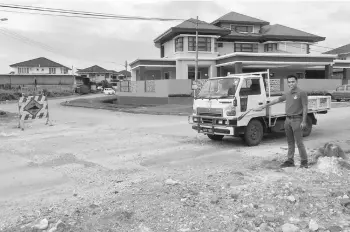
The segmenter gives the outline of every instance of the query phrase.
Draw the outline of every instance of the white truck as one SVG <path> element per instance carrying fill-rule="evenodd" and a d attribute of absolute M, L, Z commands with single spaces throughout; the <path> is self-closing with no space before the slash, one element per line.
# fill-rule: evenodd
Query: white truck
<path fill-rule="evenodd" d="M 285 110 L 285 102 L 279 103 L 266 108 L 262 111 L 253 111 L 252 109 L 256 108 L 280 96 L 271 96 L 270 76 L 269 71 L 265 72 L 259 72 L 229 75 L 225 77 L 218 77 L 210 78 L 203 86 L 197 96 L 195 96 L 193 106 L 193 113 L 189 116 L 188 121 L 197 132 L 206 134 L 211 140 L 221 140 L 225 136 L 241 137 L 248 146 L 257 146 L 261 141 L 265 133 L 280 132 L 284 132 L 284 121 L 286 117 Z M 303 132 L 303 136 L 309 136 L 312 130 L 312 126 L 317 124 L 316 114 L 326 114 L 331 108 L 331 96 L 308 96 L 308 107 L 307 126 Z M 193 89 L 198 88 L 194 84 Z"/>

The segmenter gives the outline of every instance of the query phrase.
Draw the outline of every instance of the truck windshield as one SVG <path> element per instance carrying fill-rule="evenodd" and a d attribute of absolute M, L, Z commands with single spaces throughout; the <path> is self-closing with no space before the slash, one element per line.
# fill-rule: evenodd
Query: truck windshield
<path fill-rule="evenodd" d="M 235 95 L 238 83 L 239 83 L 239 78 L 223 78 L 221 79 L 210 79 L 205 83 L 201 89 L 201 90 L 197 96 L 197 98 L 227 98 L 232 97 Z"/>

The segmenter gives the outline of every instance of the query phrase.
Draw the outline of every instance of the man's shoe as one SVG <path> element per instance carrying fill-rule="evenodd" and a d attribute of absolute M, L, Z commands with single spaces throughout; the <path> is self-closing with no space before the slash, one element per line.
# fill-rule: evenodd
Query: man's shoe
<path fill-rule="evenodd" d="M 290 167 L 295 167 L 295 165 L 293 161 L 290 161 L 288 160 L 286 161 L 282 164 L 280 166 L 281 168 Z"/>
<path fill-rule="evenodd" d="M 300 168 L 308 168 L 308 161 L 301 161 Z"/>

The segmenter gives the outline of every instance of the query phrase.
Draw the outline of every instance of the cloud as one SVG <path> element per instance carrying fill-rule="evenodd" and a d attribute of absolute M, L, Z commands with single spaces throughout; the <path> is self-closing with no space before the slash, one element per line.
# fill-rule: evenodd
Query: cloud
<path fill-rule="evenodd" d="M 154 46 L 153 40 L 169 28 L 181 23 L 181 21 L 162 22 L 156 21 L 116 20 L 103 20 L 59 17 L 1 12 L 2 17 L 8 17 L 8 21 L 0 23 L 0 27 L 11 31 L 54 48 L 54 53 L 44 50 L 38 46 L 32 45 L 15 39 L 0 32 L 1 55 L 0 60 L 0 73 L 9 72 L 9 64 L 43 56 L 66 65 L 72 65 L 81 68 L 96 64 L 111 69 L 123 69 L 112 62 L 123 64 L 125 60 L 132 61 L 138 58 L 159 58 L 159 49 Z M 13 0 L 10 4 L 28 5 L 41 7 L 66 9 L 122 15 L 152 17 L 176 18 L 185 19 L 199 17 L 199 19 L 210 23 L 228 12 L 233 11 L 268 21 L 272 24 L 281 24 L 317 35 L 326 37 L 326 41 L 319 43 L 319 45 L 334 48 L 349 43 L 350 33 L 347 29 L 350 16 L 350 4 L 346 2 L 331 2 L 315 1 L 311 2 L 297 1 L 233 1 L 229 0 L 207 1 L 178 1 L 136 0 L 132 1 L 124 0 L 59 0 L 54 1 L 40 0 Z M 314 47 L 315 50 L 326 51 L 328 49 Z"/>

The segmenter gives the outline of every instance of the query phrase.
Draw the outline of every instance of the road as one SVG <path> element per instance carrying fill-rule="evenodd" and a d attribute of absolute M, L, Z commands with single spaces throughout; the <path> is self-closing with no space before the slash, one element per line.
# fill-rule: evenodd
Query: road
<path fill-rule="evenodd" d="M 156 183 L 160 183 L 169 178 L 180 180 L 199 180 L 220 170 L 245 170 L 274 158 L 281 160 L 285 159 L 286 147 L 285 137 L 279 135 L 268 136 L 259 147 L 245 147 L 240 139 L 226 138 L 221 142 L 212 142 L 206 136 L 197 134 L 187 123 L 187 116 L 161 116 L 134 114 L 93 109 L 66 107 L 59 105 L 64 99 L 56 99 L 49 102 L 51 126 L 45 125 L 45 121 L 26 122 L 25 131 L 20 131 L 17 127 L 17 122 L 3 120 L 0 124 L 0 192 L 0 215 L 4 215 L 0 224 L 0 228 L 18 224 L 22 220 L 29 222 L 40 217 L 41 213 L 54 210 L 56 215 L 69 215 L 75 208 L 90 204 L 104 204 L 104 199 L 110 199 L 114 193 L 130 195 L 141 189 L 147 190 L 158 189 Z M 350 147 L 350 125 L 348 121 L 350 117 L 350 108 L 335 108 L 325 115 L 319 115 L 318 124 L 310 137 L 306 138 L 305 143 L 309 151 L 322 145 L 326 142 L 334 142 Z M 5 111 L 17 113 L 16 104 L 1 104 L 0 108 Z"/>

